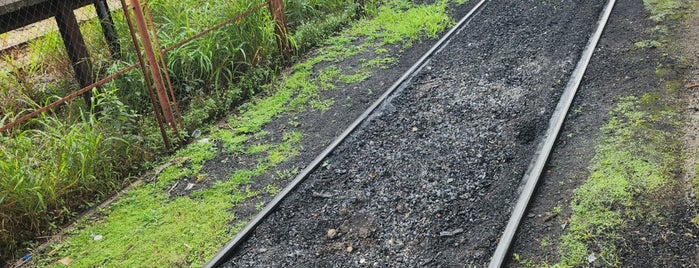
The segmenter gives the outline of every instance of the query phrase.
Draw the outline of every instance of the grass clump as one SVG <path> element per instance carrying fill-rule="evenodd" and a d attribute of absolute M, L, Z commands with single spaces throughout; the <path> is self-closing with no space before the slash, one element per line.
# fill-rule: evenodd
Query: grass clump
<path fill-rule="evenodd" d="M 275 186 L 262 187 L 262 192 L 251 190 L 250 185 L 256 178 L 268 175 L 268 171 L 298 154 L 303 133 L 295 131 L 286 131 L 280 140 L 264 143 L 254 140 L 269 134 L 261 129 L 278 115 L 289 115 L 310 109 L 321 111 L 327 110 L 333 103 L 332 99 L 322 99 L 321 91 L 334 89 L 336 85 L 361 81 L 369 77 L 369 68 L 352 73 L 339 67 L 329 67 L 318 70 L 314 67 L 321 62 L 332 63 L 360 53 L 370 47 L 379 47 L 376 43 L 367 42 L 367 35 L 380 36 L 357 28 L 367 26 L 366 22 L 345 31 L 326 42 L 329 48 L 321 48 L 317 55 L 296 65 L 276 83 L 261 88 L 266 93 L 236 108 L 238 112 L 221 125 L 212 129 L 209 138 L 194 142 L 176 154 L 171 161 L 178 160 L 160 173 L 155 182 L 138 186 L 116 204 L 101 212 L 101 219 L 93 223 L 88 223 L 76 230 L 75 234 L 62 243 L 54 245 L 50 255 L 41 261 L 50 266 L 58 259 L 69 256 L 77 266 L 137 266 L 144 263 L 155 266 L 198 266 L 210 258 L 222 244 L 245 224 L 246 219 L 240 219 L 229 211 L 241 202 L 248 201 L 261 195 L 273 195 L 281 190 Z M 207 174 L 207 180 L 215 180 L 210 188 L 194 191 L 188 196 L 171 196 L 167 191 L 179 182 L 200 177 L 203 167 L 219 153 L 232 154 L 250 159 L 252 163 L 257 163 L 254 167 L 235 169 L 225 178 L 214 178 Z M 400 31 L 403 40 L 419 40 L 419 36 L 428 36 L 427 28 L 417 25 L 418 31 Z M 274 173 L 273 178 L 289 179 L 299 172 L 296 167 Z M 400 2 L 410 7 L 400 12 L 409 12 L 413 9 L 432 10 L 432 6 L 409 4 L 403 0 L 394 0 L 393 4 Z M 349 54 L 341 53 L 344 47 L 352 47 L 354 42 L 362 49 L 351 50 Z M 387 28 L 374 27 L 386 34 L 396 35 Z M 378 16 L 386 16 L 391 10 L 382 8 Z M 448 25 L 449 19 L 442 18 L 440 26 L 444 28 Z M 446 17 L 446 10 L 440 10 L 436 14 Z M 93 235 L 101 235 L 104 239 L 96 241 Z M 446 5 L 440 4 L 441 9 L 445 9 Z M 362 37 L 355 34 L 363 31 Z"/>
<path fill-rule="evenodd" d="M 680 19 L 684 17 L 689 14 L 691 10 L 690 5 L 690 1 L 682 0 L 644 0 L 643 2 L 645 7 L 651 14 L 650 19 L 656 22 L 661 22 L 669 20 L 675 20 Z"/>
<path fill-rule="evenodd" d="M 0 214 L 2 221 L 0 232 L 0 261 L 16 257 L 33 236 L 50 233 L 52 226 L 59 226 L 101 197 L 121 187 L 135 167 L 165 153 L 159 133 L 154 121 L 142 76 L 134 70 L 102 88 L 109 93 L 108 101 L 97 99 L 104 102 L 99 120 L 83 112 L 91 109 L 78 100 L 60 107 L 2 137 L 0 163 L 6 170 L 0 176 L 0 184 L 5 186 L 0 193 Z M 276 42 L 268 9 L 264 9 L 241 20 L 165 54 L 179 102 L 184 109 L 184 120 L 188 131 L 199 128 L 229 112 L 232 107 L 258 92 L 262 85 L 270 80 L 280 64 L 276 55 Z M 0 75 L 0 122 L 5 123 L 26 112 L 46 104 L 78 88 L 70 73 L 71 68 L 58 32 L 51 32 L 28 43 L 26 52 L 1 56 L 4 63 Z M 162 45 L 167 47 L 238 14 L 262 1 L 187 0 L 179 1 L 156 0 L 149 3 Z M 106 47 L 98 21 L 94 19 L 80 24 L 96 72 L 112 73 L 136 61 L 123 14 L 113 12 L 123 55 L 122 60 L 113 60 L 101 52 Z M 294 28 L 311 27 L 318 32 L 333 32 L 342 24 L 315 24 L 316 21 L 344 21 L 346 10 L 354 10 L 354 3 L 339 1 L 314 1 L 315 12 L 304 15 L 304 20 L 288 19 Z M 220 134 L 221 139 L 230 138 L 230 147 L 239 146 L 247 139 L 245 135 Z M 193 175 L 198 167 L 188 167 L 174 177 Z M 308 35 L 302 39 L 309 47 L 321 40 Z M 287 12 L 309 12 L 289 5 Z M 248 127 L 259 128 L 260 124 L 250 123 Z"/>
<path fill-rule="evenodd" d="M 590 254 L 595 253 L 598 260 L 610 266 L 618 266 L 619 262 L 616 252 L 616 246 L 621 240 L 621 234 L 628 221 L 646 214 L 654 215 L 657 208 L 650 200 L 663 189 L 676 183 L 673 179 L 673 172 L 681 161 L 679 153 L 680 145 L 676 132 L 680 125 L 679 116 L 660 95 L 648 93 L 640 97 L 625 97 L 610 113 L 611 119 L 602 129 L 601 143 L 596 147 L 596 153 L 590 168 L 591 177 L 575 192 L 571 205 L 573 212 L 567 233 L 561 239 L 560 257 L 562 266 L 574 266 L 585 265 Z"/>
<path fill-rule="evenodd" d="M 93 114 L 81 113 L 81 117 L 71 122 L 65 122 L 47 114 L 28 122 L 34 125 L 33 129 L 17 131 L 10 137 L 0 136 L 0 219 L 0 248 L 3 253 L 15 251 L 34 235 L 50 233 L 53 229 L 75 216 L 75 211 L 88 207 L 101 197 L 121 187 L 128 180 L 123 178 L 140 157 L 127 156 L 134 153 L 144 158 L 147 154 L 139 149 L 139 141 L 121 131 L 135 128 L 133 122 L 137 116 L 124 109 L 123 104 L 114 99 L 112 91 L 97 95 L 96 103 L 103 109 L 102 118 L 98 121 Z"/>
<path fill-rule="evenodd" d="M 280 144 L 269 144 L 266 154 L 256 156 L 258 165 L 251 169 L 241 169 L 236 171 L 226 180 L 218 180 L 210 188 L 195 192 L 190 196 L 171 196 L 166 190 L 186 178 L 194 178 L 199 175 L 205 163 L 217 154 L 215 140 L 203 140 L 193 143 L 171 159 L 177 163 L 163 170 L 155 183 L 143 184 L 133 189 L 124 197 L 107 209 L 100 212 L 105 217 L 76 231 L 64 242 L 53 246 L 51 252 L 42 261 L 44 266 L 60 265 L 53 262 L 61 258 L 68 257 L 74 260 L 73 265 L 84 267 L 105 266 L 128 267 L 139 267 L 146 263 L 150 266 L 200 266 L 214 254 L 222 244 L 246 224 L 245 219 L 240 219 L 230 212 L 230 208 L 243 201 L 256 197 L 260 194 L 246 186 L 256 177 L 264 174 L 272 167 L 297 154 L 302 133 L 292 132 L 286 134 Z M 279 190 L 272 186 L 265 188 L 266 193 Z M 244 149 L 249 152 L 257 149 L 257 144 Z M 95 235 L 100 235 L 104 239 L 94 240 Z M 219 132 L 227 132 L 231 130 L 215 130 Z"/>

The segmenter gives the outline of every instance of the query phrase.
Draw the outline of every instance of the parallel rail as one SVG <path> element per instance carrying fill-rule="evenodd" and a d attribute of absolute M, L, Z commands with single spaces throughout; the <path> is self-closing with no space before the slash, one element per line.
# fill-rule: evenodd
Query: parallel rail
<path fill-rule="evenodd" d="M 615 4 L 616 0 L 609 0 L 601 14 L 595 31 L 590 38 L 575 69 L 572 74 L 549 122 L 549 127 L 542 141 L 536 151 L 527 172 L 523 177 L 522 182 L 526 182 L 514 207 L 510 218 L 488 267 L 493 268 L 501 267 L 508 255 L 508 251 L 532 196 L 561 128 L 599 40 L 603 32 Z M 323 162 L 325 158 L 370 116 L 394 92 L 407 86 L 417 72 L 421 70 L 435 54 L 442 50 L 449 42 L 453 35 L 464 29 L 473 16 L 485 5 L 488 0 L 481 0 L 451 29 L 389 88 L 386 92 L 367 109 L 341 134 L 303 170 L 242 230 L 232 238 L 204 267 L 216 267 L 220 265 L 235 252 L 238 247 L 252 234 L 259 224 L 272 213 L 279 204 Z"/>

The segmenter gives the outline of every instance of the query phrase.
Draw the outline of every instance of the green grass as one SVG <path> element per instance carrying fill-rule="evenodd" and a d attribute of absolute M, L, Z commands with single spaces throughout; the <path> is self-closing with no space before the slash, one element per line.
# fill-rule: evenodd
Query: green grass
<path fill-rule="evenodd" d="M 120 132 L 122 127 L 127 129 L 135 116 L 126 111 L 120 110 L 121 106 L 107 92 L 97 95 L 97 103 L 105 109 L 105 116 L 98 122 L 93 115 L 83 114 L 81 119 L 74 122 L 67 123 L 48 115 L 33 120 L 29 123 L 36 125 L 32 130 L 20 131 L 10 137 L 0 137 L 0 218 L 2 218 L 2 231 L 0 231 L 0 247 L 5 252 L 12 252 L 35 233 L 40 233 L 51 229 L 75 216 L 74 209 L 86 208 L 99 198 L 121 187 L 127 181 L 123 176 L 139 158 L 134 156 L 126 157 L 132 154 L 147 156 L 130 137 L 116 138 L 110 133 Z M 124 112 L 116 117 L 118 111 Z"/>
<path fill-rule="evenodd" d="M 625 97 L 610 113 L 611 119 L 602 129 L 601 143 L 596 147 L 596 153 L 591 165 L 589 179 L 575 192 L 571 206 L 573 212 L 567 234 L 561 237 L 560 253 L 562 266 L 577 266 L 586 264 L 588 255 L 595 253 L 599 261 L 609 266 L 619 266 L 619 260 L 616 254 L 617 244 L 621 242 L 623 231 L 628 221 L 639 217 L 658 214 L 651 197 L 676 183 L 673 179 L 673 172 L 681 161 L 679 152 L 680 144 L 677 133 L 680 125 L 679 116 L 671 106 L 668 100 L 657 94 L 648 93 L 639 98 L 635 97 Z"/>
<path fill-rule="evenodd" d="M 594 252 L 598 262 L 605 266 L 618 266 L 622 265 L 617 254 L 619 246 L 623 244 L 623 235 L 628 231 L 628 224 L 639 219 L 643 219 L 650 223 L 662 221 L 659 205 L 664 197 L 679 183 L 673 174 L 682 167 L 680 132 L 682 124 L 674 96 L 682 86 L 675 81 L 666 81 L 666 93 L 647 93 L 639 97 L 623 97 L 610 113 L 610 121 L 601 129 L 602 134 L 590 167 L 590 177 L 575 191 L 571 205 L 573 213 L 566 233 L 560 239 L 559 253 L 561 260 L 556 266 L 568 267 L 588 265 L 587 257 Z M 656 48 L 665 50 L 667 45 L 672 41 L 667 25 L 671 22 L 684 18 L 690 11 L 688 0 L 644 0 L 644 5 L 657 25 L 649 30 L 654 39 L 640 41 L 633 44 L 636 49 Z M 658 64 L 655 76 L 664 81 L 673 72 L 674 67 Z"/>
<path fill-rule="evenodd" d="M 199 266 L 213 255 L 217 249 L 246 223 L 246 219 L 240 219 L 230 212 L 237 204 L 248 201 L 265 204 L 255 198 L 276 194 L 280 189 L 273 185 L 264 186 L 261 192 L 251 190 L 250 186 L 253 181 L 298 154 L 303 133 L 289 130 L 279 140 L 262 143 L 258 140 L 269 134 L 261 129 L 276 117 L 310 110 L 323 112 L 332 107 L 334 100 L 322 98 L 322 91 L 335 89 L 343 83 L 355 83 L 367 79 L 380 65 L 366 66 L 348 73 L 332 64 L 367 51 L 390 44 L 406 47 L 423 38 L 434 37 L 439 28 L 443 30 L 453 22 L 446 14 L 446 0 L 434 5 L 416 5 L 404 0 L 394 0 L 387 5 L 400 8 L 399 14 L 424 16 L 415 20 L 390 20 L 396 10 L 385 8 L 376 9 L 373 20 L 363 21 L 324 42 L 325 46 L 310 58 L 294 66 L 289 73 L 281 76 L 277 82 L 261 87 L 258 80 L 243 81 L 231 89 L 232 94 L 243 94 L 252 87 L 260 88 L 264 93 L 239 106 L 236 113 L 223 124 L 210 129 L 210 136 L 194 142 L 171 158 L 182 160 L 164 169 L 154 182 L 143 184 L 133 189 L 117 203 L 103 210 L 94 222 L 83 221 L 65 241 L 51 246 L 50 254 L 38 258 L 42 265 L 56 265 L 57 259 L 70 257 L 78 267 L 105 266 L 127 267 L 148 265 L 157 266 Z M 251 159 L 256 164 L 253 168 L 233 170 L 227 178 L 221 178 L 210 188 L 193 192 L 190 196 L 170 196 L 167 191 L 185 178 L 192 179 L 206 175 L 206 181 L 215 179 L 201 172 L 204 165 L 219 153 L 217 144 L 221 145 L 223 153 L 234 154 Z M 279 180 L 290 179 L 298 173 L 298 168 L 289 168 L 272 175 Z M 206 109 L 215 109 L 216 103 L 204 101 L 200 110 L 203 116 L 214 113 Z M 408 24 L 401 27 L 377 24 L 398 22 Z M 328 66 L 319 70 L 315 68 L 320 62 Z M 93 235 L 101 235 L 103 239 L 96 242 Z M 362 27 L 369 27 L 379 32 L 372 32 Z M 299 30 L 303 24 L 296 24 Z"/>
<path fill-rule="evenodd" d="M 675 20 L 680 19 L 684 17 L 689 14 L 691 10 L 690 5 L 690 1 L 682 0 L 644 0 L 643 2 L 646 9 L 651 12 L 650 20 L 651 19 L 657 22 L 661 22 L 669 20 Z"/>
<path fill-rule="evenodd" d="M 0 177 L 0 214 L 3 220 L 0 235 L 0 261 L 22 253 L 15 251 L 30 246 L 32 236 L 49 231 L 67 221 L 101 197 L 121 187 L 136 167 L 164 152 L 161 138 L 152 116 L 147 94 L 143 88 L 143 79 L 135 70 L 102 87 L 110 93 L 100 106 L 103 110 L 99 122 L 84 113 L 91 107 L 85 107 L 81 100 L 71 102 L 14 130 L 8 137 L 2 137 L 0 163 L 6 170 Z M 168 54 L 168 62 L 180 103 L 185 109 L 184 120 L 188 130 L 197 129 L 229 112 L 231 107 L 257 92 L 261 85 L 273 78 L 276 49 L 268 12 L 263 9 L 242 21 L 214 32 Z M 52 32 L 29 43 L 26 54 L 30 61 L 21 67 L 18 58 L 11 55 L 3 58 L 13 68 L 0 70 L 0 122 L 7 122 L 28 109 L 33 109 L 50 102 L 77 88 L 59 34 Z M 260 1 L 186 1 L 149 1 L 157 25 L 161 44 L 168 46 L 241 12 Z M 93 19 L 80 25 L 94 64 L 114 72 L 135 61 L 123 15 L 116 11 L 113 15 L 125 57 L 117 62 L 96 51 L 106 51 L 99 23 Z M 321 1 L 316 3 L 317 11 L 302 22 L 289 21 L 298 27 L 312 25 L 317 32 L 332 32 L 342 24 L 314 25 L 316 20 L 340 20 L 345 10 L 353 9 L 353 5 L 343 1 Z M 231 146 L 237 143 L 239 147 L 246 137 L 230 134 Z M 305 37 L 306 44 L 315 44 L 321 40 Z M 188 167 L 189 172 L 195 172 L 196 167 Z"/>
<path fill-rule="evenodd" d="M 243 201 L 258 196 L 259 192 L 251 191 L 248 186 L 255 177 L 263 175 L 272 167 L 297 154 L 302 134 L 297 132 L 286 133 L 280 144 L 269 144 L 264 154 L 257 157 L 257 166 L 249 170 L 243 169 L 237 170 L 226 180 L 216 182 L 211 188 L 196 192 L 189 196 L 171 196 L 165 191 L 185 178 L 195 178 L 199 176 L 204 163 L 217 155 L 215 140 L 202 140 L 194 143 L 176 154 L 172 159 L 184 159 L 177 164 L 164 169 L 155 183 L 143 184 L 133 189 L 125 196 L 108 208 L 99 213 L 105 216 L 74 231 L 72 235 L 62 243 L 53 245 L 50 253 L 42 259 L 42 265 L 58 265 L 53 262 L 61 258 L 68 257 L 74 260 L 73 265 L 80 267 L 109 266 L 128 267 L 141 267 L 146 263 L 150 266 L 200 266 L 218 250 L 222 241 L 226 241 L 246 223 L 229 212 L 230 208 Z M 264 189 L 269 193 L 276 191 L 273 185 Z M 101 235 L 104 239 L 97 241 L 93 240 L 94 235 Z M 252 145 L 247 150 L 254 150 L 259 145 Z M 219 132 L 231 131 L 219 129 Z"/>

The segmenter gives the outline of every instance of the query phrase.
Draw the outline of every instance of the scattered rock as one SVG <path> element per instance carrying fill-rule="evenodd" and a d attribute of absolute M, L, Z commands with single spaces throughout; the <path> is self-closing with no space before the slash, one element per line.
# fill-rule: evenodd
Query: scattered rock
<path fill-rule="evenodd" d="M 587 258 L 587 259 L 590 264 L 594 262 L 597 259 L 594 253 L 591 253 Z"/>
<path fill-rule="evenodd" d="M 461 228 L 456 229 L 451 231 L 444 231 L 440 232 L 440 236 L 453 236 L 457 234 L 462 233 L 464 230 Z"/>
<path fill-rule="evenodd" d="M 312 197 L 325 198 L 329 198 L 333 196 L 333 195 L 328 193 L 320 192 L 313 191 L 312 193 Z"/>
<path fill-rule="evenodd" d="M 337 237 L 338 233 L 336 229 L 331 229 L 327 230 L 327 236 L 329 239 L 333 239 Z"/>

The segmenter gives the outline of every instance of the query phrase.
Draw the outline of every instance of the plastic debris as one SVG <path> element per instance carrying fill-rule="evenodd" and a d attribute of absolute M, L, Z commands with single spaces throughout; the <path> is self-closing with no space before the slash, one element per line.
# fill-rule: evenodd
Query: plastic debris
<path fill-rule="evenodd" d="M 593 253 L 589 255 L 587 259 L 589 263 L 592 263 L 597 259 L 594 253 Z"/>
<path fill-rule="evenodd" d="M 29 254 L 25 254 L 22 258 L 23 261 L 26 261 L 30 259 L 31 257 L 31 255 Z"/>
<path fill-rule="evenodd" d="M 98 234 L 98 235 L 93 234 L 89 235 L 92 237 L 94 241 L 99 241 L 103 239 L 103 236 Z"/>
<path fill-rule="evenodd" d="M 65 257 L 65 258 L 60 259 L 58 262 L 66 266 L 70 265 L 73 261 L 73 259 L 69 257 Z"/>
<path fill-rule="evenodd" d="M 196 185 L 193 183 L 188 183 L 185 189 L 186 190 L 190 190 Z"/>
<path fill-rule="evenodd" d="M 196 130 L 194 130 L 191 135 L 191 138 L 195 139 L 199 137 L 201 135 L 201 131 L 198 129 Z"/>

